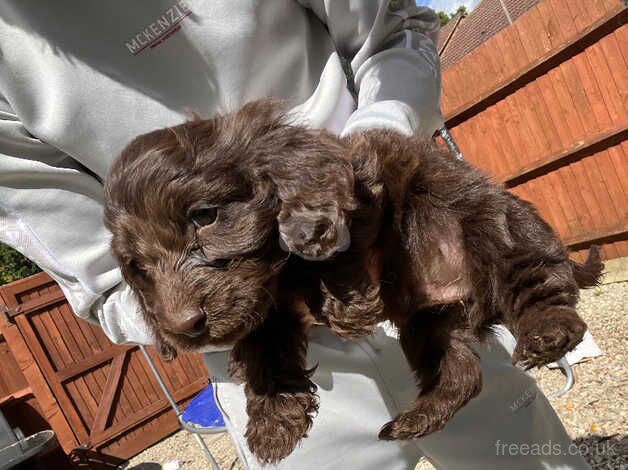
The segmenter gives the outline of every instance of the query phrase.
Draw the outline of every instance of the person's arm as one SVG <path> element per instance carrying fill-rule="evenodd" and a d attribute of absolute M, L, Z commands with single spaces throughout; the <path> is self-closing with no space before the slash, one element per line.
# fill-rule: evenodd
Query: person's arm
<path fill-rule="evenodd" d="M 435 45 L 440 25 L 437 15 L 429 8 L 416 6 L 414 1 L 405 0 L 349 1 L 299 0 L 303 6 L 311 9 L 320 20 L 327 26 L 339 54 L 350 62 L 358 98 L 358 107 L 346 124 L 343 134 L 361 129 L 385 127 L 395 129 L 406 134 L 416 133 L 429 138 L 443 123 L 439 105 L 441 80 L 439 57 Z"/>
<path fill-rule="evenodd" d="M 122 281 L 120 271 L 110 253 L 109 245 L 110 235 L 103 223 L 103 199 L 101 182 L 68 155 L 31 135 L 24 127 L 6 100 L 0 94 L 0 240 L 28 257 L 58 282 L 75 313 L 83 319 L 100 324 L 108 337 L 115 343 L 152 343 L 153 339 L 143 319 L 131 290 Z"/>

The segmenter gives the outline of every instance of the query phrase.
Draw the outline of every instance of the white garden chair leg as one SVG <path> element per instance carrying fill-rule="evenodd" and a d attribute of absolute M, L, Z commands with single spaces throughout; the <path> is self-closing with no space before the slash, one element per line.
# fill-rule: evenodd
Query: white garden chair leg
<path fill-rule="evenodd" d="M 167 388 L 161 376 L 157 370 L 153 362 L 144 345 L 139 345 L 139 347 L 147 361 L 151 370 L 168 402 L 174 411 L 180 424 L 181 424 L 182 428 L 191 433 L 197 441 L 211 466 L 212 470 L 220 470 L 220 468 L 215 460 L 202 436 L 195 432 L 190 431 L 188 427 L 184 425 L 182 418 L 182 413 Z"/>

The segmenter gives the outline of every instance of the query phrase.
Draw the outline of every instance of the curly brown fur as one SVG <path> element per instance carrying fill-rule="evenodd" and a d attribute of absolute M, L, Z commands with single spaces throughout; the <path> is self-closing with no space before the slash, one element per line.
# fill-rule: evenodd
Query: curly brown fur
<path fill-rule="evenodd" d="M 305 361 L 308 326 L 318 320 L 349 339 L 368 335 L 379 321 L 390 318 L 400 329 L 400 342 L 422 390 L 411 408 L 383 427 L 382 439 L 413 439 L 442 428 L 450 417 L 481 390 L 479 361 L 467 342 L 482 338 L 492 324 L 505 323 L 519 340 L 513 359 L 527 369 L 556 359 L 580 342 L 586 326 L 575 312 L 579 288 L 596 284 L 602 267 L 596 250 L 583 265 L 570 261 L 562 243 L 531 205 L 510 194 L 475 169 L 423 141 L 384 130 L 364 132 L 343 138 L 289 124 L 276 103 L 262 101 L 250 103 L 237 112 L 142 135 L 128 146 L 115 163 L 106 184 L 106 222 L 113 234 L 112 249 L 166 355 L 177 349 L 192 350 L 208 345 L 233 345 L 231 374 L 245 383 L 249 421 L 246 434 L 250 448 L 262 462 L 276 462 L 290 453 L 309 429 L 318 403 Z"/>
<path fill-rule="evenodd" d="M 195 349 L 208 345 L 230 345 L 260 326 L 277 295 L 276 282 L 288 255 L 280 247 L 279 238 L 286 246 L 300 246 L 313 257 L 318 253 L 328 255 L 344 247 L 345 217 L 355 207 L 352 164 L 339 156 L 344 148 L 331 135 L 286 125 L 281 110 L 269 102 L 253 102 L 235 113 L 206 120 L 197 120 L 140 136 L 127 146 L 113 165 L 105 186 L 106 209 L 105 222 L 113 234 L 112 247 L 125 279 L 136 293 L 146 318 L 160 340 L 181 349 Z M 305 213 L 309 217 L 313 231 L 308 239 L 295 232 L 295 226 Z M 181 317 L 196 315 L 200 311 L 203 317 L 192 331 L 186 331 Z M 215 210 L 215 220 L 208 221 L 203 211 Z M 199 212 L 206 222 L 199 226 Z"/>
<path fill-rule="evenodd" d="M 383 426 L 379 434 L 379 439 L 390 440 L 404 440 L 413 439 L 442 429 L 456 411 L 481 391 L 481 373 L 478 357 L 468 344 L 474 338 L 468 330 L 467 313 L 462 302 L 431 306 L 416 312 L 407 322 L 400 332 L 400 343 L 420 385 L 420 394 L 411 407 Z"/>
<path fill-rule="evenodd" d="M 245 381 L 250 423 L 246 435 L 252 450 L 262 461 L 273 462 L 289 454 L 311 426 L 311 418 L 317 407 L 315 389 L 304 366 L 305 332 L 312 319 L 306 308 L 293 308 L 296 300 L 277 287 L 289 256 L 285 250 L 300 250 L 304 258 L 315 259 L 329 256 L 348 247 L 348 216 L 355 208 L 353 165 L 341 156 L 346 147 L 332 135 L 288 125 L 279 106 L 269 101 L 253 102 L 233 114 L 194 121 L 142 135 L 129 144 L 114 163 L 105 186 L 105 223 L 113 234 L 112 247 L 124 277 L 136 294 L 147 323 L 154 331 L 162 355 L 171 360 L 177 349 L 194 350 L 209 345 L 234 345 L 232 373 Z M 285 341 L 278 345 L 278 334 L 283 333 Z"/>
<path fill-rule="evenodd" d="M 412 407 L 385 426 L 379 436 L 384 439 L 412 439 L 441 429 L 450 417 L 480 391 L 481 383 L 478 359 L 466 343 L 471 339 L 482 339 L 492 324 L 503 323 L 515 334 L 518 343 L 512 362 L 526 369 L 554 361 L 576 346 L 582 338 L 587 326 L 575 312 L 579 288 L 594 285 L 603 270 L 597 250 L 593 249 L 587 262 L 580 265 L 569 260 L 567 251 L 557 236 L 539 216 L 533 206 L 508 193 L 474 168 L 437 149 L 434 145 L 388 131 L 370 131 L 350 137 L 351 159 L 361 168 L 365 161 L 374 167 L 370 174 L 380 173 L 374 180 L 385 188 L 381 213 L 376 216 L 382 221 L 375 246 L 381 254 L 381 291 L 386 317 L 394 321 L 400 329 L 401 343 L 407 358 L 416 373 L 421 391 Z M 464 324 L 445 321 L 452 311 L 462 315 Z M 444 314 L 434 322 L 434 305 Z M 362 229 L 360 224 L 352 225 L 352 237 Z M 431 336 L 428 340 L 421 340 L 420 331 Z M 363 251 L 356 256 L 364 258 L 369 252 Z M 329 268 L 332 272 L 338 267 L 332 263 Z M 421 347 L 423 341 L 430 347 Z"/>
<path fill-rule="evenodd" d="M 318 408 L 318 400 L 316 394 L 316 387 L 310 379 L 313 369 L 307 370 L 305 364 L 308 325 L 304 318 L 293 311 L 286 310 L 280 311 L 272 310 L 261 327 L 250 333 L 235 345 L 231 355 L 230 372 L 232 376 L 245 382 L 245 392 L 247 399 L 247 412 L 249 419 L 245 436 L 250 449 L 262 463 L 274 463 L 284 458 L 292 452 L 300 440 L 306 436 L 312 424 L 312 419 Z"/>

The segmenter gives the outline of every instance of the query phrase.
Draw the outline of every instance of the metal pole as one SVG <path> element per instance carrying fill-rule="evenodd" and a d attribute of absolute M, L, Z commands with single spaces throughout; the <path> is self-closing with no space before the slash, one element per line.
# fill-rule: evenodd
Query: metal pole
<path fill-rule="evenodd" d="M 144 345 L 139 345 L 139 346 L 147 361 L 151 370 L 168 401 L 171 406 L 175 412 L 177 417 L 180 421 L 181 412 L 178 407 L 178 406 L 171 396 L 161 376 L 157 370 L 153 362 Z"/>
<path fill-rule="evenodd" d="M 444 126 L 437 130 L 451 151 L 458 160 L 464 160 L 463 156 L 461 152 L 449 131 L 445 126 Z"/>
<path fill-rule="evenodd" d="M 182 413 L 178 406 L 172 397 L 163 380 L 156 368 L 144 345 L 139 345 L 139 347 L 146 359 L 153 374 L 170 405 L 175 412 L 178 420 L 184 429 L 190 432 L 188 428 L 184 424 L 182 418 Z M 220 468 L 215 460 L 203 438 L 198 433 L 192 432 L 191 433 L 197 441 L 210 464 L 213 470 L 220 470 Z"/>

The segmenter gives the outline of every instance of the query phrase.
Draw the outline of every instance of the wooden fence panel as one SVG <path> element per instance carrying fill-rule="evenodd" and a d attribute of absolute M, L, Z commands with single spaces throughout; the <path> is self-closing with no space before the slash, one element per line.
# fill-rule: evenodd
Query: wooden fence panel
<path fill-rule="evenodd" d="M 575 257 L 591 243 L 602 243 L 605 258 L 628 256 L 628 158 L 626 139 L 628 130 L 628 11 L 623 2 L 612 0 L 544 0 L 455 64 L 444 70 L 442 107 L 448 127 L 468 160 L 484 169 L 518 195 L 535 203 L 542 214 L 574 251 Z"/>
<path fill-rule="evenodd" d="M 65 451 L 70 454 L 76 448 L 87 449 L 124 459 L 131 456 L 177 429 L 178 422 L 161 391 L 146 361 L 136 345 L 112 345 L 99 327 L 89 324 L 75 316 L 56 283 L 42 273 L 0 288 L 2 300 L 8 312 L 9 322 L 3 329 L 9 346 L 13 352 L 35 397 L 45 403 L 48 417 L 55 416 L 49 423 L 57 433 Z M 186 401 L 208 384 L 207 372 L 199 355 L 183 355 L 167 364 L 151 351 L 152 356 L 168 387 L 178 402 Z"/>

